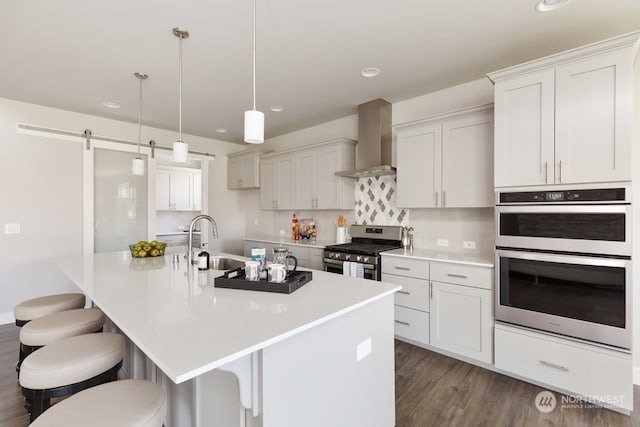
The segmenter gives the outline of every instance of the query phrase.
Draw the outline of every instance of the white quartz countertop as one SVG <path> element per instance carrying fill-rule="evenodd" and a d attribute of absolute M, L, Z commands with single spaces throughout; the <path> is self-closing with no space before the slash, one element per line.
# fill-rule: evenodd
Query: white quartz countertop
<path fill-rule="evenodd" d="M 452 263 L 483 267 L 493 268 L 495 260 L 493 252 L 489 253 L 475 253 L 453 252 L 424 249 L 415 249 L 411 251 L 403 249 L 396 249 L 389 251 L 385 251 L 380 254 L 383 256 L 400 257 Z"/>
<path fill-rule="evenodd" d="M 230 362 L 387 296 L 398 290 L 399 286 L 313 270 L 313 280 L 291 294 L 285 294 L 217 288 L 213 286 L 215 276 L 221 275 L 224 271 L 210 270 L 202 273 L 195 269 L 187 270 L 186 260 L 181 259 L 178 265 L 174 265 L 170 256 L 154 258 L 132 259 L 128 251 L 66 257 L 58 260 L 58 265 L 97 306 L 169 377 L 176 383 L 181 383 Z M 221 255 L 237 259 L 247 259 L 242 257 L 211 252 L 212 256 Z"/>
<path fill-rule="evenodd" d="M 296 242 L 291 240 L 290 236 L 277 237 L 271 236 L 263 236 L 261 237 L 245 237 L 243 241 L 254 241 L 275 244 L 283 244 L 303 247 L 318 248 L 323 248 L 329 245 L 334 245 L 337 243 L 335 241 L 323 240 L 318 240 L 314 243 L 307 241 L 300 241 Z"/>

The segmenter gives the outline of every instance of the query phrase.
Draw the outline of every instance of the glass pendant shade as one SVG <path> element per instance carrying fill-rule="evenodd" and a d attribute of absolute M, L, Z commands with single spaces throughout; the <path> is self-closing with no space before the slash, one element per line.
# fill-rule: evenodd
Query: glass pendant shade
<path fill-rule="evenodd" d="M 260 144 L 264 142 L 264 113 L 256 110 L 249 110 L 245 111 L 244 120 L 244 141 L 248 143 L 255 144 Z"/>
<path fill-rule="evenodd" d="M 132 174 L 134 175 L 141 176 L 145 174 L 145 164 L 144 160 L 138 157 L 133 159 L 132 164 Z"/>
<path fill-rule="evenodd" d="M 181 163 L 186 163 L 188 155 L 188 144 L 182 141 L 175 141 L 173 144 L 173 158 L 174 162 Z"/>

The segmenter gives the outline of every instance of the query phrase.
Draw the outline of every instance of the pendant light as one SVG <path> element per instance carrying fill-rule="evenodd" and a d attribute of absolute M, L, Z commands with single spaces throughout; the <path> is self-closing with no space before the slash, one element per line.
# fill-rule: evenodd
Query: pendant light
<path fill-rule="evenodd" d="M 256 0 L 252 0 L 252 19 L 253 69 L 253 109 L 251 110 L 245 111 L 244 120 L 244 141 L 253 144 L 260 144 L 264 142 L 264 113 L 256 110 Z"/>
<path fill-rule="evenodd" d="M 186 31 L 176 27 L 172 31 L 175 36 L 179 38 L 179 139 L 173 143 L 173 161 L 180 163 L 186 163 L 188 154 L 188 144 L 182 140 L 182 40 L 189 37 L 189 33 Z"/>
<path fill-rule="evenodd" d="M 133 159 L 132 164 L 132 174 L 135 175 L 141 176 L 145 174 L 145 163 L 140 154 L 141 136 L 141 127 L 142 105 L 142 88 L 143 80 L 147 79 L 149 75 L 142 73 L 137 72 L 133 74 L 139 81 L 139 104 L 138 127 L 138 138 L 137 153 L 137 157 Z"/>

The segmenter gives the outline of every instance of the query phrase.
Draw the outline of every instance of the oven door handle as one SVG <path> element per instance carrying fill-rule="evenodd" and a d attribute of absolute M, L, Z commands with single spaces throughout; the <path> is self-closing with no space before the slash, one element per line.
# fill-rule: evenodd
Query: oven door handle
<path fill-rule="evenodd" d="M 496 252 L 496 257 L 497 265 L 499 265 L 499 259 L 503 257 L 507 258 L 522 259 L 536 261 L 582 265 L 629 268 L 631 260 L 588 256 L 579 256 L 522 251 L 498 249 Z"/>
<path fill-rule="evenodd" d="M 611 213 L 630 213 L 630 204 L 595 204 L 591 205 L 569 203 L 565 204 L 545 205 L 532 204 L 512 205 L 497 205 L 498 213 L 554 213 L 558 214 L 563 213 Z"/>
<path fill-rule="evenodd" d="M 333 260 L 328 258 L 324 258 L 323 260 L 324 264 L 334 265 L 341 266 L 346 261 L 338 260 Z M 359 263 L 362 264 L 364 269 L 367 270 L 375 270 L 375 265 L 371 264 Z M 357 262 L 355 261 L 349 261 L 352 262 Z"/>

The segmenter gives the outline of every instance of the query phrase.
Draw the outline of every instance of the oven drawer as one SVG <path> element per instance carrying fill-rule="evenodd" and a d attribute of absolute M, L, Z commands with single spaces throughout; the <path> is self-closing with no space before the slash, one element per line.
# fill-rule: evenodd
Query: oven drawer
<path fill-rule="evenodd" d="M 442 282 L 462 285 L 492 290 L 492 268 L 474 267 L 456 264 L 431 262 L 430 277 L 432 281 Z"/>
<path fill-rule="evenodd" d="M 603 396 L 605 398 L 619 400 L 610 403 L 629 410 L 633 410 L 632 385 L 632 359 L 630 354 L 537 333 L 500 324 L 495 325 L 495 367 L 531 380 L 587 397 Z"/>
<path fill-rule="evenodd" d="M 429 262 L 421 260 L 396 257 L 392 256 L 385 256 L 383 255 L 381 260 L 383 273 L 412 277 L 420 279 L 429 279 Z"/>
<path fill-rule="evenodd" d="M 424 344 L 429 344 L 429 313 L 399 306 L 395 306 L 395 323 L 394 332 L 397 337 L 404 338 Z"/>
<path fill-rule="evenodd" d="M 428 312 L 429 310 L 429 282 L 425 280 L 383 273 L 382 276 L 382 281 L 403 286 L 401 290 L 395 293 L 395 305 L 399 305 L 405 307 Z"/>

